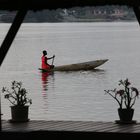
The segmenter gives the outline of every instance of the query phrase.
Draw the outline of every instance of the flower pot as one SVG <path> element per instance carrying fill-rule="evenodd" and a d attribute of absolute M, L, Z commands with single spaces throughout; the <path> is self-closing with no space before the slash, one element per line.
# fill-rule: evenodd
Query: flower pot
<path fill-rule="evenodd" d="M 120 109 L 119 107 L 118 111 L 119 117 L 121 122 L 131 122 L 134 114 L 134 109 Z"/>
<path fill-rule="evenodd" d="M 11 116 L 13 118 L 9 121 L 14 122 L 25 122 L 29 121 L 28 116 L 28 114 L 29 106 L 11 106 Z"/>

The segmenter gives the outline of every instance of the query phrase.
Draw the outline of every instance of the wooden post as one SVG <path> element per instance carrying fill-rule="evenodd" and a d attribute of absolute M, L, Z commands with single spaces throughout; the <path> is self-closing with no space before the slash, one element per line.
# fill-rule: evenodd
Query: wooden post
<path fill-rule="evenodd" d="M 133 6 L 133 10 L 139 23 L 140 26 L 140 7 L 139 6 L 135 6 L 134 8 Z"/>
<path fill-rule="evenodd" d="M 0 50 L 0 67 L 2 63 L 12 43 L 19 29 L 22 22 L 23 22 L 24 18 L 25 17 L 28 10 L 26 9 L 22 9 L 18 10 L 18 11 L 12 24 L 2 44 Z M 1 100 L 0 102 L 0 132 L 2 131 L 2 127 L 1 112 Z"/>

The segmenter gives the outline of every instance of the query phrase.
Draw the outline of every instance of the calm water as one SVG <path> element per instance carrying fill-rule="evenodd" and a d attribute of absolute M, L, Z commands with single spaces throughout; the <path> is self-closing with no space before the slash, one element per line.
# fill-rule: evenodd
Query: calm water
<path fill-rule="evenodd" d="M 116 87 L 120 79 L 129 78 L 135 87 L 140 88 L 140 28 L 137 22 L 119 22 L 115 23 L 63 23 L 23 24 L 14 41 L 0 69 L 0 89 L 4 86 L 10 87 L 10 85 L 13 80 L 22 81 L 24 87 L 28 90 L 29 96 L 32 99 L 33 103 L 30 107 L 30 113 L 29 115 L 30 119 L 59 120 L 82 120 L 105 121 L 113 121 L 118 119 L 117 109 L 119 105 L 110 96 L 104 94 L 104 89 L 112 89 Z M 46 76 L 42 75 L 38 70 L 41 64 L 40 58 L 44 49 L 48 50 L 48 56 L 56 55 L 54 63 L 56 65 L 68 64 L 82 62 L 99 59 L 110 59 L 105 64 L 99 67 L 100 71 L 57 72 L 52 75 Z M 3 94 L 1 96 L 3 119 L 10 119 L 10 113 L 9 102 L 3 98 Z M 0 43 L 2 41 L 10 25 L 11 24 L 0 24 Z M 135 110 L 134 119 L 139 120 L 140 122 L 140 100 L 138 99 L 135 105 Z"/>

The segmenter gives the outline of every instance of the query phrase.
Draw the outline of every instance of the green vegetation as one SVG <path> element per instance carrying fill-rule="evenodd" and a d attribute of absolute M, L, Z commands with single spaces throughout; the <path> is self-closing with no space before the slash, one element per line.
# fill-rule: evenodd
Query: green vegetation
<path fill-rule="evenodd" d="M 63 9 L 49 10 L 33 11 L 29 11 L 24 21 L 25 22 L 89 22 L 108 21 L 129 21 L 127 20 L 132 21 L 136 20 L 136 18 L 132 8 L 125 6 L 98 6 L 94 7 L 75 7 L 68 9 Z M 0 22 L 1 22 L 5 23 L 12 22 L 15 16 L 16 12 L 17 11 L 0 11 Z"/>

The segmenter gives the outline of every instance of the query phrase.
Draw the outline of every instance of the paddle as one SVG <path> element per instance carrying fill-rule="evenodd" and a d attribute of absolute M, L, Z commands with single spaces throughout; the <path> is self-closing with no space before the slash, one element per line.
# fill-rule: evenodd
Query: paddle
<path fill-rule="evenodd" d="M 53 66 L 54 60 L 55 54 L 54 56 L 53 54 L 52 64 Z"/>

